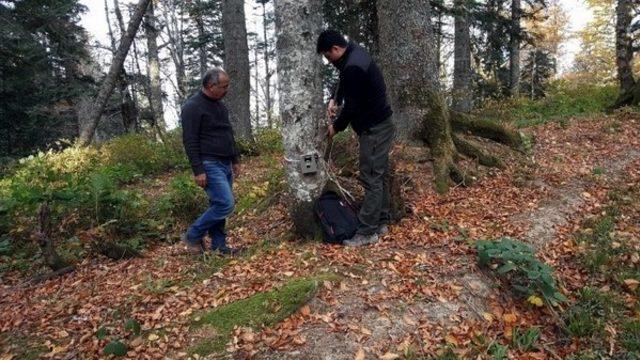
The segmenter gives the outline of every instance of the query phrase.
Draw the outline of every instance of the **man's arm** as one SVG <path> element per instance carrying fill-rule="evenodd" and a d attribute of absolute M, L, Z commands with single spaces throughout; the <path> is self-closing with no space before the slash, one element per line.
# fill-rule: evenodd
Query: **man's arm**
<path fill-rule="evenodd" d="M 181 121 L 183 129 L 183 144 L 194 174 L 196 176 L 200 175 L 205 173 L 204 166 L 200 157 L 200 139 L 199 134 L 201 123 L 201 117 L 196 106 L 183 106 L 181 113 Z"/>
<path fill-rule="evenodd" d="M 362 87 L 362 83 L 365 74 L 363 70 L 356 66 L 350 66 L 345 68 L 342 75 L 343 79 L 340 83 L 340 94 L 344 99 L 344 106 L 338 117 L 333 121 L 333 127 L 336 132 L 343 131 L 348 126 L 351 121 L 358 113 L 357 100 L 361 95 Z"/>

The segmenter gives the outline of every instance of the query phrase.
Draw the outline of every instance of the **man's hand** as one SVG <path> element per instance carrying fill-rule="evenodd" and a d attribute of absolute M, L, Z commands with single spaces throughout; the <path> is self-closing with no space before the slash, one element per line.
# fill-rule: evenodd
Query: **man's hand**
<path fill-rule="evenodd" d="M 239 164 L 235 163 L 232 165 L 233 177 L 236 178 L 240 175 L 240 168 Z"/>
<path fill-rule="evenodd" d="M 327 109 L 327 112 L 328 120 L 331 122 L 338 112 L 338 107 L 334 99 L 330 99 Z"/>
<path fill-rule="evenodd" d="M 207 184 L 207 180 L 205 172 L 201 174 L 197 175 L 194 176 L 194 179 L 197 185 L 202 188 L 205 188 Z"/>
<path fill-rule="evenodd" d="M 333 136 L 337 133 L 336 132 L 334 128 L 333 124 L 330 124 L 328 127 L 327 135 L 329 140 L 332 140 Z"/>

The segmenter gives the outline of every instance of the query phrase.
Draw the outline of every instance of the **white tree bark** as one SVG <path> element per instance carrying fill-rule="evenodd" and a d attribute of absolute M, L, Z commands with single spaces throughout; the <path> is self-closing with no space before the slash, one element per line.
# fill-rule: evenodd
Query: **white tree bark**
<path fill-rule="evenodd" d="M 276 46 L 278 64 L 277 68 L 281 119 L 283 123 L 282 128 L 287 178 L 295 203 L 291 208 L 294 221 L 298 233 L 308 235 L 304 228 L 309 226 L 312 218 L 311 206 L 324 187 L 328 177 L 321 163 L 318 172 L 312 175 L 303 175 L 301 161 L 304 154 L 318 153 L 319 163 L 323 161 L 323 150 L 326 144 L 326 123 L 324 113 L 321 73 L 322 66 L 320 57 L 315 53 L 315 44 L 322 26 L 321 0 L 275 0 L 277 42 Z"/>

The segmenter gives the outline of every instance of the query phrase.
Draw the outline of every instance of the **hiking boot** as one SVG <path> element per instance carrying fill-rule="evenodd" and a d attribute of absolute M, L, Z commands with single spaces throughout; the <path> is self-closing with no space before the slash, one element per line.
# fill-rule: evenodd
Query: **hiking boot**
<path fill-rule="evenodd" d="M 229 256 L 234 257 L 240 255 L 243 251 L 243 249 L 235 248 L 233 248 L 226 246 L 219 248 L 212 248 L 213 252 L 223 256 Z"/>
<path fill-rule="evenodd" d="M 185 245 L 188 253 L 196 255 L 204 252 L 204 247 L 202 241 L 202 239 L 199 243 L 193 244 L 188 241 L 186 233 L 181 234 L 181 240 Z"/>
<path fill-rule="evenodd" d="M 378 233 L 374 233 L 369 235 L 357 234 L 352 238 L 344 241 L 343 244 L 345 246 L 352 247 L 356 247 L 370 244 L 374 244 L 378 242 Z"/>
<path fill-rule="evenodd" d="M 383 224 L 377 228 L 376 233 L 381 236 L 387 234 L 389 231 L 389 229 L 387 225 Z"/>

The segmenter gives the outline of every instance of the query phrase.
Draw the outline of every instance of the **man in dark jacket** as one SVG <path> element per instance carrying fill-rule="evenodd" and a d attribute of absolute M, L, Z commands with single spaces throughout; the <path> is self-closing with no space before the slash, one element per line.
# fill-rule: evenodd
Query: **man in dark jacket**
<path fill-rule="evenodd" d="M 340 78 L 337 91 L 329 103 L 328 115 L 331 120 L 328 130 L 328 135 L 331 139 L 336 133 L 345 129 L 349 124 L 359 137 L 359 164 L 360 180 L 365 190 L 365 197 L 358 215 L 359 225 L 355 236 L 343 243 L 348 246 L 359 246 L 378 242 L 378 235 L 388 232 L 386 224 L 390 218 L 390 204 L 388 184 L 387 180 L 389 153 L 392 145 L 395 129 L 391 119 L 392 111 L 387 101 L 386 88 L 381 71 L 368 53 L 358 45 L 352 42 L 347 42 L 341 34 L 330 29 L 320 34 L 317 43 L 317 52 L 321 54 L 339 70 Z M 338 112 L 338 105 L 342 105 L 342 110 Z"/>
<path fill-rule="evenodd" d="M 192 252 L 200 252 L 204 251 L 203 238 L 208 233 L 211 239 L 211 247 L 213 251 L 218 251 L 222 254 L 234 254 L 236 250 L 227 246 L 225 227 L 226 219 L 234 210 L 234 199 L 232 191 L 233 177 L 239 175 L 238 160 L 238 154 L 227 108 L 221 100 L 226 95 L 230 80 L 228 75 L 222 69 L 216 68 L 206 72 L 202 80 L 202 89 L 187 100 L 181 109 L 181 120 L 183 131 L 183 143 L 193 171 L 196 184 L 205 190 L 209 198 L 210 207 L 194 222 L 183 236 L 183 240 Z"/>

